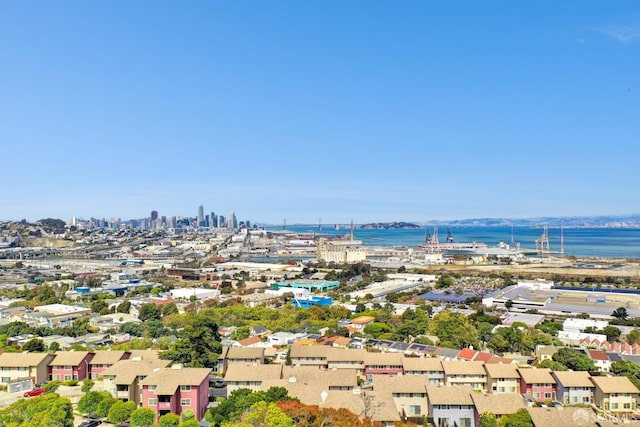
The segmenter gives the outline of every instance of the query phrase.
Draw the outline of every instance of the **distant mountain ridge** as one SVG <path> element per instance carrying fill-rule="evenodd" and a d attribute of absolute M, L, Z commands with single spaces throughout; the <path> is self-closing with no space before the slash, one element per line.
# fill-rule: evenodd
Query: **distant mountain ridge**
<path fill-rule="evenodd" d="M 405 222 L 380 222 L 376 223 L 363 224 L 358 227 L 361 229 L 417 229 L 422 228 L 418 225 L 413 223 Z"/>
<path fill-rule="evenodd" d="M 444 221 L 422 221 L 423 226 L 435 225 L 464 226 L 503 226 L 526 227 L 541 226 L 546 225 L 557 228 L 561 226 L 575 228 L 640 228 L 640 213 L 635 215 L 617 216 L 583 216 L 561 217 L 539 217 L 520 219 L 498 218 L 479 218 L 463 219 Z"/>

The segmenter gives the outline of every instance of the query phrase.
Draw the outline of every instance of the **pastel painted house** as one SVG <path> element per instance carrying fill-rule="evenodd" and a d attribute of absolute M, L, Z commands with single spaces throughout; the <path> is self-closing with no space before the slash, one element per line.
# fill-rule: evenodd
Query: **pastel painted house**
<path fill-rule="evenodd" d="M 153 373 L 170 365 L 170 361 L 152 358 L 144 359 L 140 356 L 132 356 L 131 358 L 118 361 L 112 366 L 102 371 L 103 385 L 104 390 L 108 391 L 116 398 L 123 401 L 134 401 L 137 405 L 141 404 L 141 381 Z"/>
<path fill-rule="evenodd" d="M 141 381 L 142 391 L 142 406 L 154 410 L 159 417 L 168 413 L 179 415 L 187 409 L 191 409 L 198 421 L 204 417 L 209 401 L 209 376 L 213 370 L 206 368 L 185 368 L 180 365 L 174 365 L 171 367 L 158 370 Z"/>
<path fill-rule="evenodd" d="M 364 374 L 367 376 L 380 374 L 393 375 L 403 374 L 404 370 L 403 365 L 403 355 L 399 353 L 386 353 L 366 352 L 364 360 Z"/>
<path fill-rule="evenodd" d="M 429 421 L 434 425 L 438 427 L 474 427 L 476 424 L 475 405 L 471 397 L 475 393 L 472 387 L 467 385 L 447 386 L 436 386 L 426 385 L 427 394 L 428 416 Z"/>
<path fill-rule="evenodd" d="M 521 393 L 529 396 L 535 401 L 550 401 L 555 399 L 556 395 L 556 381 L 551 374 L 551 370 L 547 368 L 522 368 L 518 370 L 521 378 L 520 385 Z"/>
<path fill-rule="evenodd" d="M 435 385 L 443 385 L 445 376 L 441 361 L 439 358 L 425 357 L 426 358 L 418 357 L 405 357 L 402 359 L 403 363 L 404 374 L 414 376 L 425 376 L 428 384 Z"/>
<path fill-rule="evenodd" d="M 494 394 L 509 393 L 520 393 L 520 376 L 514 364 L 486 364 L 484 367 L 487 373 L 488 389 L 489 392 Z"/>
<path fill-rule="evenodd" d="M 36 383 L 45 381 L 49 379 L 49 362 L 54 359 L 54 355 L 46 353 L 6 353 L 0 354 L 0 383 L 7 385 L 7 391 L 12 392 L 21 391 L 25 389 L 29 389 Z"/>
<path fill-rule="evenodd" d="M 95 380 L 101 377 L 103 372 L 119 361 L 128 359 L 130 357 L 130 353 L 126 351 L 96 351 L 94 356 L 89 363 L 90 378 Z"/>
<path fill-rule="evenodd" d="M 625 376 L 609 376 L 605 377 L 592 377 L 591 379 L 595 386 L 594 395 L 594 403 L 601 409 L 608 411 L 629 413 L 636 410 L 638 394 L 639 392 L 635 385 Z"/>
<path fill-rule="evenodd" d="M 81 381 L 89 377 L 89 364 L 95 354 L 94 352 L 78 351 L 57 351 L 54 358 L 50 363 L 49 368 L 49 379 L 63 381 L 76 380 Z"/>
<path fill-rule="evenodd" d="M 556 390 L 557 400 L 566 405 L 589 404 L 593 402 L 594 391 L 595 387 L 588 372 L 582 371 L 554 371 L 552 374 L 556 381 Z"/>
<path fill-rule="evenodd" d="M 484 368 L 484 363 L 472 361 L 441 361 L 445 375 L 445 384 L 450 386 L 465 385 L 469 385 L 475 390 L 486 390 L 487 386 L 487 374 Z"/>

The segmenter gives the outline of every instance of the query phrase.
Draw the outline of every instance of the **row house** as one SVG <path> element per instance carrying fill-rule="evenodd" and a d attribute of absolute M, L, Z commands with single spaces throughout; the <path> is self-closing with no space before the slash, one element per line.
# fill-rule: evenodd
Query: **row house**
<path fill-rule="evenodd" d="M 293 366 L 309 366 L 328 367 L 327 357 L 330 351 L 345 351 L 343 350 L 337 350 L 327 346 L 309 345 L 295 345 L 291 347 L 290 354 L 291 362 Z"/>
<path fill-rule="evenodd" d="M 282 373 L 283 365 L 279 364 L 267 364 L 258 366 L 238 364 L 230 364 L 225 374 L 225 379 L 227 386 L 227 393 L 229 394 L 235 390 L 243 388 L 247 388 L 253 391 L 260 391 L 263 381 L 282 378 Z M 314 368 L 320 371 L 319 367 Z"/>
<path fill-rule="evenodd" d="M 7 385 L 7 391 L 19 391 L 32 388 L 34 384 L 49 380 L 49 365 L 55 356 L 48 353 L 2 353 L 0 356 L 0 383 Z"/>
<path fill-rule="evenodd" d="M 403 373 L 403 355 L 399 353 L 382 353 L 368 352 L 365 354 L 364 369 L 364 373 L 368 379 L 370 375 L 384 374 L 389 375 L 397 375 Z"/>
<path fill-rule="evenodd" d="M 487 386 L 487 375 L 482 362 L 466 361 L 441 361 L 445 376 L 445 383 L 447 386 L 460 385 L 467 385 L 471 387 L 475 390 L 486 390 Z"/>
<path fill-rule="evenodd" d="M 623 376 L 612 377 L 608 376 L 605 377 L 592 377 L 591 380 L 595 386 L 594 395 L 594 402 L 600 409 L 616 412 L 628 413 L 636 410 L 639 390 L 627 377 Z"/>
<path fill-rule="evenodd" d="M 158 369 L 164 368 L 170 365 L 170 361 L 153 358 L 144 359 L 139 356 L 132 356 L 131 358 L 118 361 L 113 365 L 102 372 L 102 376 L 105 390 L 109 391 L 115 398 L 125 401 L 132 401 L 139 405 L 141 404 L 142 392 L 141 381 Z"/>
<path fill-rule="evenodd" d="M 476 424 L 475 407 L 471 396 L 475 391 L 470 385 L 459 385 L 454 387 L 444 386 L 440 387 L 436 386 L 426 385 L 427 395 L 428 419 L 437 427 L 474 427 Z"/>
<path fill-rule="evenodd" d="M 217 371 L 220 372 L 226 372 L 230 364 L 259 365 L 265 364 L 265 348 L 243 347 L 224 347 L 222 353 L 219 357 Z"/>
<path fill-rule="evenodd" d="M 114 351 L 110 350 L 108 351 L 96 351 L 93 357 L 89 362 L 89 377 L 94 380 L 99 378 L 105 370 L 109 368 L 119 361 L 128 359 L 130 357 L 131 353 L 127 351 Z"/>
<path fill-rule="evenodd" d="M 488 412 L 494 414 L 497 419 L 506 415 L 511 415 L 520 410 L 526 408 L 526 405 L 521 395 L 505 393 L 501 394 L 493 394 L 473 393 L 471 397 L 474 404 L 475 413 L 475 417 L 478 423 L 481 414 Z"/>
<path fill-rule="evenodd" d="M 391 393 L 396 411 L 401 419 L 422 425 L 428 413 L 427 396 L 427 391 L 426 387 L 428 384 L 426 377 L 415 375 L 407 376 L 373 375 L 371 379 L 371 384 L 375 393 Z"/>
<path fill-rule="evenodd" d="M 345 349 L 338 349 L 327 352 L 327 363 L 328 369 L 355 369 L 359 374 L 363 374 L 365 369 L 365 360 L 367 360 L 367 351 L 362 349 L 347 350 Z"/>
<path fill-rule="evenodd" d="M 95 355 L 95 352 L 79 351 L 57 351 L 54 358 L 50 363 L 49 370 L 49 380 L 56 380 L 65 381 L 74 380 L 81 381 L 89 377 L 89 364 Z"/>
<path fill-rule="evenodd" d="M 594 391 L 595 387 L 588 372 L 580 371 L 553 371 L 552 375 L 556 381 L 556 399 L 565 405 L 586 404 L 591 404 L 593 401 Z"/>
<path fill-rule="evenodd" d="M 550 401 L 555 399 L 556 386 L 556 382 L 551 374 L 551 370 L 547 368 L 517 368 L 521 378 L 520 381 L 520 387 L 521 393 L 529 396 L 535 401 Z"/>
<path fill-rule="evenodd" d="M 158 417 L 171 413 L 178 415 L 188 409 L 192 410 L 197 420 L 201 420 L 204 416 L 209 402 L 209 376 L 212 370 L 208 368 L 184 368 L 180 365 L 174 365 L 170 368 L 157 369 L 140 382 L 142 389 L 142 406 L 154 410 Z"/>
<path fill-rule="evenodd" d="M 443 385 L 445 381 L 444 369 L 440 359 L 436 358 L 425 358 L 405 357 L 403 360 L 404 375 L 421 376 L 427 376 L 427 383 L 433 385 Z"/>
<path fill-rule="evenodd" d="M 509 364 L 485 364 L 484 367 L 487 374 L 487 387 L 488 391 L 495 394 L 508 393 L 520 393 L 520 376 L 515 365 Z"/>

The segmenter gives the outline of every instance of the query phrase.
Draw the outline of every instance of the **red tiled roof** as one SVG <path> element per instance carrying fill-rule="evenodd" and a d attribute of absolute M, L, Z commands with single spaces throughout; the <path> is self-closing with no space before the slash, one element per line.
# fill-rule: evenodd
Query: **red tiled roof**
<path fill-rule="evenodd" d="M 477 353 L 477 351 L 466 348 L 465 348 L 461 350 L 457 356 L 458 359 L 471 360 L 473 360 Z"/>

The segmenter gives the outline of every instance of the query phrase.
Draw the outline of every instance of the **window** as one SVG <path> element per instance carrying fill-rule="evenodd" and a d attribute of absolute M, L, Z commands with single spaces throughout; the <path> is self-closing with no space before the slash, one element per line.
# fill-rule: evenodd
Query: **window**
<path fill-rule="evenodd" d="M 148 406 L 157 406 L 158 403 L 158 399 L 156 398 L 149 398 L 148 401 Z"/>
<path fill-rule="evenodd" d="M 60 380 L 60 375 L 56 375 L 58 374 L 55 375 L 54 374 L 52 379 L 55 380 Z"/>
<path fill-rule="evenodd" d="M 71 365 L 66 365 L 65 364 L 64 369 L 68 370 L 72 369 Z"/>
<path fill-rule="evenodd" d="M 534 399 L 538 399 L 540 398 L 540 394 L 539 392 L 535 392 L 534 394 L 533 392 L 533 397 Z"/>
<path fill-rule="evenodd" d="M 64 381 L 69 381 L 73 378 L 72 377 L 71 375 L 64 375 Z"/>
<path fill-rule="evenodd" d="M 19 366 L 18 371 L 23 372 L 27 371 L 27 367 L 20 367 Z"/>
<path fill-rule="evenodd" d="M 6 383 L 5 384 L 9 382 L 12 379 L 9 377 L 2 377 L 2 383 Z"/>
<path fill-rule="evenodd" d="M 610 405 L 610 409 L 615 410 L 613 409 L 618 409 L 618 403 L 611 403 Z"/>
<path fill-rule="evenodd" d="M 2 369 L 2 371 L 9 371 L 12 369 L 9 367 L 3 366 Z"/>
<path fill-rule="evenodd" d="M 189 385 L 181 385 L 180 387 L 180 391 L 191 391 L 191 386 Z"/>
<path fill-rule="evenodd" d="M 472 427 L 471 420 L 470 418 L 460 418 L 459 422 L 460 420 L 459 426 L 462 427 Z"/>
<path fill-rule="evenodd" d="M 420 405 L 409 405 L 409 414 L 412 415 L 420 415 L 421 413 L 421 409 Z"/>
<path fill-rule="evenodd" d="M 629 403 L 623 403 L 623 409 L 631 409 L 631 404 Z"/>
<path fill-rule="evenodd" d="M 191 406 L 191 399 L 189 398 L 182 398 L 180 401 L 180 405 L 183 406 Z"/>
<path fill-rule="evenodd" d="M 552 393 L 548 392 L 545 392 L 544 394 L 544 398 L 547 399 L 551 399 L 552 397 Z"/>
<path fill-rule="evenodd" d="M 512 393 L 516 393 L 516 387 L 509 387 L 509 392 Z"/>
<path fill-rule="evenodd" d="M 155 391 L 156 389 L 156 385 L 148 385 L 148 391 Z"/>

